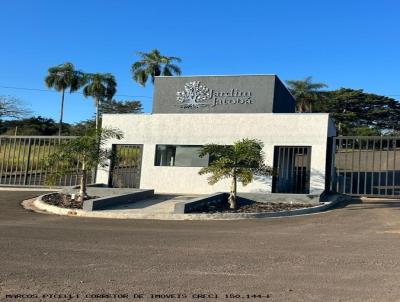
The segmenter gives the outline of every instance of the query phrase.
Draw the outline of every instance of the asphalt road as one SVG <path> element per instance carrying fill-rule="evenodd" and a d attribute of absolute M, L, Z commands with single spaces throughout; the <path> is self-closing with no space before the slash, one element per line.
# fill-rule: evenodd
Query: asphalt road
<path fill-rule="evenodd" d="M 24 298 L 19 301 L 68 301 L 60 296 L 42 299 L 43 295 L 64 294 L 81 295 L 69 301 L 400 301 L 400 201 L 371 200 L 363 203 L 354 203 L 333 211 L 315 215 L 269 220 L 223 221 L 185 221 L 105 220 L 90 218 L 65 217 L 28 212 L 19 205 L 21 201 L 39 194 L 39 192 L 14 192 L 0 191 L 0 300 L 5 301 L 17 301 L 9 296 L 13 294 L 35 295 L 39 298 Z M 93 294 L 120 294 L 120 298 L 93 299 Z M 188 298 L 151 298 L 151 294 L 168 295 L 181 295 Z M 218 298 L 191 298 L 197 294 L 218 295 Z M 242 298 L 225 298 L 231 294 L 239 294 Z M 143 294 L 144 299 L 135 298 L 134 294 Z"/>

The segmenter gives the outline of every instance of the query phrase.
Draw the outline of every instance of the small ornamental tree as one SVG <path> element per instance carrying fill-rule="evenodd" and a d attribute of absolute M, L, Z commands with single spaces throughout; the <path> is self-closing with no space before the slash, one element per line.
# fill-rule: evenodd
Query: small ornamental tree
<path fill-rule="evenodd" d="M 51 173 L 46 182 L 51 185 L 54 184 L 56 179 L 60 176 L 72 173 L 76 173 L 77 167 L 80 172 L 80 186 L 78 196 L 78 201 L 83 201 L 87 196 L 87 186 L 86 181 L 89 170 L 90 171 L 97 168 L 98 166 L 105 167 L 112 155 L 111 150 L 104 148 L 105 140 L 112 138 L 121 139 L 123 136 L 119 130 L 107 128 L 104 128 L 99 130 L 93 129 L 88 130 L 84 135 L 70 140 L 57 146 L 57 150 L 46 158 L 46 166 L 51 167 L 57 165 L 59 168 L 57 172 Z"/>
<path fill-rule="evenodd" d="M 237 205 L 237 182 L 239 181 L 244 186 L 252 182 L 255 175 L 267 176 L 272 174 L 272 168 L 264 164 L 264 154 L 262 150 L 263 146 L 262 142 L 254 139 L 244 139 L 237 141 L 232 145 L 226 145 L 208 144 L 203 146 L 198 156 L 203 157 L 209 154 L 210 160 L 209 166 L 202 168 L 199 172 L 200 175 L 207 174 L 211 174 L 208 178 L 209 185 L 212 185 L 223 179 L 232 179 L 232 183 L 228 200 L 231 209 L 236 209 Z"/>

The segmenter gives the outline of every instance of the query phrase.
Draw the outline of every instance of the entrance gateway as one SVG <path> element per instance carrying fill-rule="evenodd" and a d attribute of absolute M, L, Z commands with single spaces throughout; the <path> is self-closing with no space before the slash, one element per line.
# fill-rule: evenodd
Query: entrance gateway
<path fill-rule="evenodd" d="M 285 193 L 318 195 L 327 190 L 357 196 L 400 197 L 400 137 L 335 137 L 334 123 L 327 114 L 316 113 L 310 114 L 294 113 L 295 100 L 276 75 L 241 75 L 232 76 L 156 77 L 152 114 L 103 114 L 103 127 L 119 128 L 124 134 L 123 140 L 108 140 L 107 146 L 114 149 L 116 156 L 107 168 L 99 168 L 97 182 L 119 187 L 153 189 L 157 192 L 174 193 L 205 194 L 226 191 L 230 184 L 228 180 L 211 186 L 207 182 L 207 178 L 198 174 L 199 169 L 208 164 L 208 158 L 198 158 L 198 150 L 203 144 L 214 143 L 228 145 L 244 138 L 253 138 L 263 141 L 266 163 L 276 170 L 272 177 L 258 177 L 246 187 L 238 186 L 239 193 L 263 194 L 268 193 Z M 58 167 L 45 168 L 43 160 L 56 149 L 56 145 L 74 137 L 14 137 L 2 136 L 0 140 L 0 186 L 44 186 L 48 174 L 56 172 Z M 81 172 L 77 168 L 55 181 L 57 186 L 71 186 L 77 184 Z M 89 174 L 87 182 L 91 182 Z"/>
<path fill-rule="evenodd" d="M 201 146 L 211 143 L 229 145 L 244 138 L 257 139 L 264 144 L 265 163 L 275 169 L 276 173 L 269 177 L 256 177 L 253 182 L 246 186 L 238 185 L 239 194 L 251 193 L 252 197 L 271 193 L 319 195 L 326 189 L 325 179 L 330 170 L 327 166 L 327 145 L 330 138 L 335 136 L 334 124 L 329 115 L 324 113 L 310 114 L 295 113 L 295 99 L 276 75 L 233 75 L 231 76 L 202 76 L 156 77 L 154 85 L 153 109 L 151 114 L 103 114 L 103 127 L 117 128 L 125 134 L 122 140 L 108 140 L 106 147 L 123 150 L 131 150 L 129 146 L 140 146 L 141 154 L 132 152 L 142 160 L 127 156 L 125 161 L 112 162 L 108 170 L 98 169 L 97 182 L 118 186 L 138 187 L 142 189 L 154 189 L 156 193 L 210 194 L 230 190 L 230 180 L 224 180 L 212 186 L 208 184 L 207 175 L 198 175 L 199 170 L 210 163 L 207 157 L 199 158 L 198 154 Z"/>
<path fill-rule="evenodd" d="M 297 146 L 274 146 L 274 162 L 273 169 L 274 173 L 272 181 L 272 193 L 286 193 L 305 194 L 309 194 L 310 184 L 310 173 L 311 151 L 311 147 Z"/>
<path fill-rule="evenodd" d="M 115 188 L 140 188 L 140 173 L 141 165 L 142 149 L 142 145 L 124 144 L 114 144 L 112 147 L 112 157 L 110 167 L 110 178 L 108 184 Z"/>
<path fill-rule="evenodd" d="M 332 177 L 331 190 L 337 192 L 354 196 L 384 197 L 395 198 L 400 198 L 400 137 L 387 137 L 383 136 L 379 137 L 357 136 L 345 136 L 334 138 L 333 145 Z"/>

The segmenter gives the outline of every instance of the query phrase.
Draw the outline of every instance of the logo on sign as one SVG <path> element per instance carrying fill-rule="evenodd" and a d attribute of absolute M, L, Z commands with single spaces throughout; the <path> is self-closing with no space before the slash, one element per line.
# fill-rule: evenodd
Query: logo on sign
<path fill-rule="evenodd" d="M 203 107 L 213 107 L 221 105 L 231 105 L 235 104 L 242 105 L 254 104 L 255 100 L 251 91 L 242 91 L 237 89 L 233 89 L 222 91 L 210 89 L 204 84 L 199 81 L 192 81 L 185 84 L 183 90 L 177 92 L 177 101 L 180 105 L 181 108 L 190 109 L 195 109 Z"/>
<path fill-rule="evenodd" d="M 204 84 L 199 81 L 193 81 L 185 84 L 183 91 L 177 92 L 177 101 L 182 104 L 180 108 L 198 108 L 208 106 L 210 105 L 211 92 L 209 88 L 207 88 Z"/>

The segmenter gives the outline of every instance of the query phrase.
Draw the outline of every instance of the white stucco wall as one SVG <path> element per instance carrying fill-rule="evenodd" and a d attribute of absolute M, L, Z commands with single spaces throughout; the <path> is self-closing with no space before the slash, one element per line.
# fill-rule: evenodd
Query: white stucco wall
<path fill-rule="evenodd" d="M 150 115 L 124 114 L 103 114 L 103 127 L 111 127 L 120 129 L 124 134 L 124 139 L 108 141 L 109 147 L 112 143 L 121 144 L 143 144 L 142 166 L 140 187 L 146 189 L 154 189 L 159 193 L 196 193 L 201 194 L 225 191 L 229 190 L 229 181 L 222 181 L 212 186 L 208 184 L 206 175 L 200 176 L 198 167 L 184 167 L 154 166 L 156 144 L 201 145 L 208 143 L 231 144 L 235 141 L 244 138 L 253 138 L 261 140 L 264 144 L 264 148 L 266 163 L 272 166 L 274 145 L 289 146 L 311 146 L 311 165 L 310 194 L 320 194 L 324 189 L 325 167 L 327 137 L 335 135 L 334 128 L 327 114 L 286 114 L 261 113 L 257 114 L 154 114 Z M 271 193 L 271 177 L 258 179 L 245 187 L 238 185 L 238 192 Z M 97 182 L 108 183 L 108 170 L 99 170 Z"/>

